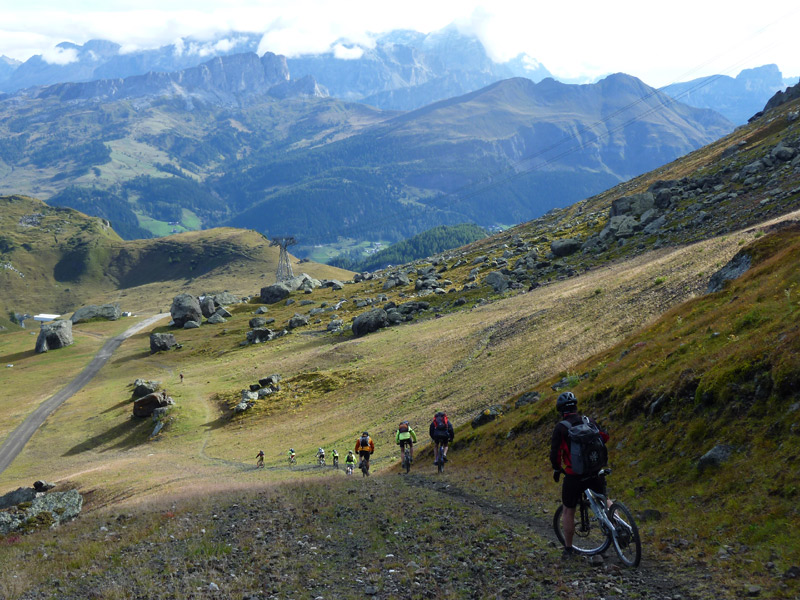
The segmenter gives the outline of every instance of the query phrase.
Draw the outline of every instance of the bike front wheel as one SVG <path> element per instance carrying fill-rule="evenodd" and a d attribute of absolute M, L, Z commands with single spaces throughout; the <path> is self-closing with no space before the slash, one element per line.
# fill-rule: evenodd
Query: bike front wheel
<path fill-rule="evenodd" d="M 609 547 L 611 540 L 602 530 L 596 518 L 590 510 L 586 509 L 586 519 L 582 518 L 580 505 L 576 508 L 574 521 L 573 549 L 580 554 L 591 555 L 602 553 Z M 565 540 L 562 517 L 564 506 L 560 505 L 553 516 L 553 527 L 556 535 L 561 544 L 565 546 Z"/>
<path fill-rule="evenodd" d="M 629 567 L 635 567 L 639 565 L 641 558 L 641 542 L 637 526 L 631 513 L 622 503 L 614 502 L 608 512 L 610 521 L 614 526 L 612 537 L 614 548 L 618 556 L 622 563 Z"/>

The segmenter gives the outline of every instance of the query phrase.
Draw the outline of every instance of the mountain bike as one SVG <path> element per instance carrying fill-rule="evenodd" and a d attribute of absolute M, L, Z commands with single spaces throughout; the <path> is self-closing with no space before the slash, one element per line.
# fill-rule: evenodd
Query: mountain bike
<path fill-rule="evenodd" d="M 318 466 L 325 466 L 325 457 L 323 456 L 319 456 L 318 459 Z"/>
<path fill-rule="evenodd" d="M 369 476 L 369 463 L 366 459 L 362 458 L 359 464 L 359 468 L 361 469 L 363 478 L 364 477 Z"/>
<path fill-rule="evenodd" d="M 338 469 L 338 463 L 339 461 L 338 456 L 334 456 L 333 459 L 333 467 Z"/>
<path fill-rule="evenodd" d="M 573 541 L 573 547 L 576 552 L 589 556 L 604 552 L 612 545 L 621 562 L 628 567 L 637 567 L 641 559 L 641 543 L 638 528 L 630 511 L 620 501 L 615 501 L 607 508 L 607 497 L 587 488 L 582 496 L 575 513 L 575 527 Z M 562 520 L 563 504 L 556 511 L 553 518 L 553 529 L 562 546 L 565 542 Z M 605 468 L 597 474 L 603 476 L 611 473 L 611 469 Z"/>
<path fill-rule="evenodd" d="M 291 454 L 288 459 L 290 466 L 296 464 L 296 459 L 295 454 Z"/>
<path fill-rule="evenodd" d="M 411 461 L 411 452 L 409 447 L 406 447 L 403 452 L 403 456 L 401 464 L 401 468 L 406 470 L 405 471 L 407 475 L 410 471 Z"/>
<path fill-rule="evenodd" d="M 443 444 L 435 442 L 436 446 L 434 451 L 435 459 L 435 463 L 437 467 L 437 472 L 442 474 L 444 470 L 445 460 L 444 448 L 447 447 Z"/>
<path fill-rule="evenodd" d="M 346 475 L 352 475 L 354 471 L 354 467 L 353 463 L 346 463 L 346 471 L 345 469 Z"/>

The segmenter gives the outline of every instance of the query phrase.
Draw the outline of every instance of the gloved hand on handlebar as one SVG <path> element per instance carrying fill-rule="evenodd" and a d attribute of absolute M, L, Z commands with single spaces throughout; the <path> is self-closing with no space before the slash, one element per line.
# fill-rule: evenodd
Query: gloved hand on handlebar
<path fill-rule="evenodd" d="M 561 474 L 561 471 L 559 470 L 554 470 L 553 473 L 553 480 L 557 483 L 559 482 Z"/>

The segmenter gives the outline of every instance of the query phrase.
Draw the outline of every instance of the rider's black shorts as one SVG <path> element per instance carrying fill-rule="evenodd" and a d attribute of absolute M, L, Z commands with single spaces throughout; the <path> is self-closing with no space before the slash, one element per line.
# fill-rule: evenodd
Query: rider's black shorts
<path fill-rule="evenodd" d="M 403 451 L 405 447 L 406 443 L 410 448 L 413 448 L 413 443 L 410 438 L 409 439 L 401 440 L 398 442 L 400 447 L 400 450 Z"/>
<path fill-rule="evenodd" d="M 362 450 L 360 451 L 359 452 L 359 456 L 363 459 L 369 460 L 371 453 L 367 450 Z"/>
<path fill-rule="evenodd" d="M 566 474 L 562 486 L 562 503 L 567 508 L 576 508 L 581 496 L 586 489 L 590 489 L 600 494 L 606 495 L 606 481 L 604 476 L 594 476 L 588 477 Z"/>

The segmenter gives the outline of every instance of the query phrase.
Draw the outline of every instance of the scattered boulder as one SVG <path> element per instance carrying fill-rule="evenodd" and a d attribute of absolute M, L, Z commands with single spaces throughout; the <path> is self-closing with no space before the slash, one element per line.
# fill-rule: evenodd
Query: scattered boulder
<path fill-rule="evenodd" d="M 219 306 L 214 313 L 226 319 L 230 318 L 233 316 L 225 307 L 221 306 Z"/>
<path fill-rule="evenodd" d="M 397 287 L 404 287 L 410 285 L 410 281 L 407 275 L 404 272 L 396 271 L 391 273 L 390 273 L 383 285 L 383 290 L 388 290 Z"/>
<path fill-rule="evenodd" d="M 36 490 L 33 488 L 27 488 L 21 487 L 16 490 L 10 492 L 0 497 L 0 511 L 16 505 L 32 501 L 36 496 Z"/>
<path fill-rule="evenodd" d="M 308 316 L 295 313 L 295 315 L 289 320 L 288 325 L 289 329 L 293 329 L 304 326 L 308 325 L 309 321 Z"/>
<path fill-rule="evenodd" d="M 200 327 L 200 323 L 196 321 L 191 320 L 184 322 L 183 329 L 191 329 L 198 328 Z"/>
<path fill-rule="evenodd" d="M 221 324 L 226 322 L 226 319 L 221 316 L 220 314 L 216 313 L 214 313 L 208 318 L 206 322 L 209 324 Z"/>
<path fill-rule="evenodd" d="M 208 296 L 205 296 L 198 300 L 201 310 L 203 317 L 208 318 L 215 313 L 216 307 L 215 303 L 212 297 Z"/>
<path fill-rule="evenodd" d="M 265 326 L 267 319 L 263 317 L 254 317 L 249 320 L 249 328 L 260 328 Z"/>
<path fill-rule="evenodd" d="M 524 393 L 515 403 L 515 407 L 518 408 L 536 402 L 541 398 L 539 392 L 533 391 Z"/>
<path fill-rule="evenodd" d="M 152 415 L 155 409 L 172 405 L 174 404 L 173 399 L 167 395 L 165 391 L 159 391 L 148 395 L 138 399 L 134 402 L 133 411 L 133 416 L 138 417 L 148 417 Z"/>
<path fill-rule="evenodd" d="M 733 453 L 734 449 L 731 445 L 719 444 L 715 446 L 700 458 L 697 465 L 701 472 L 707 468 L 718 467 L 728 460 Z"/>
<path fill-rule="evenodd" d="M 509 283 L 509 278 L 500 271 L 493 271 L 484 277 L 484 284 L 491 286 L 496 293 L 502 293 L 508 289 Z"/>
<path fill-rule="evenodd" d="M 257 309 L 256 308 L 255 314 L 258 315 L 262 315 L 267 313 L 268 312 L 268 308 L 264 306 L 262 306 Z"/>
<path fill-rule="evenodd" d="M 59 349 L 70 345 L 74 343 L 72 331 L 72 322 L 67 320 L 57 320 L 48 322 L 42 324 L 36 343 L 35 348 L 35 353 L 43 353 L 53 349 Z"/>
<path fill-rule="evenodd" d="M 93 305 L 82 307 L 75 311 L 70 320 L 74 324 L 89 321 L 98 318 L 114 321 L 119 319 L 122 315 L 119 305 L 115 304 L 106 304 L 101 306 Z"/>
<path fill-rule="evenodd" d="M 213 296 L 214 301 L 217 306 L 222 306 L 241 303 L 241 299 L 235 295 L 229 292 L 223 292 Z"/>
<path fill-rule="evenodd" d="M 139 398 L 155 392 L 158 390 L 161 384 L 160 381 L 150 380 L 136 379 L 133 384 L 133 393 L 134 397 Z"/>
<path fill-rule="evenodd" d="M 494 405 L 484 410 L 472 420 L 471 425 L 473 429 L 486 424 L 494 420 L 503 415 L 504 409 L 501 405 Z"/>
<path fill-rule="evenodd" d="M 268 286 L 262 288 L 260 292 L 261 301 L 267 304 L 274 304 L 288 297 L 292 290 L 286 283 L 281 282 Z"/>
<path fill-rule="evenodd" d="M 169 333 L 152 333 L 150 336 L 150 349 L 151 353 L 168 350 L 173 347 L 177 346 L 177 342 L 173 334 Z"/>
<path fill-rule="evenodd" d="M 334 279 L 332 280 L 321 280 L 321 287 L 329 287 L 337 291 L 343 289 L 344 284 L 340 281 Z"/>
<path fill-rule="evenodd" d="M 746 251 L 740 251 L 724 266 L 710 277 L 707 292 L 712 293 L 722 290 L 726 282 L 735 279 L 739 277 L 751 267 L 751 255 Z"/>
<path fill-rule="evenodd" d="M 29 502 L 21 506 L 17 505 L 7 510 L 0 512 L 0 535 L 5 535 L 18 531 L 26 531 L 40 527 L 52 527 L 77 517 L 82 508 L 83 498 L 75 489 L 65 492 L 55 492 L 38 494 Z"/>
<path fill-rule="evenodd" d="M 636 217 L 640 217 L 649 210 L 655 207 L 655 196 L 651 191 L 642 193 L 616 199 L 612 203 L 610 213 L 610 217 L 625 215 L 630 215 Z"/>
<path fill-rule="evenodd" d="M 343 327 L 343 319 L 332 319 L 327 326 L 327 331 L 335 333 L 341 331 Z"/>
<path fill-rule="evenodd" d="M 258 382 L 261 387 L 273 386 L 278 384 L 278 383 L 283 378 L 278 374 L 273 374 L 263 378 L 259 379 Z"/>
<path fill-rule="evenodd" d="M 186 321 L 194 321 L 201 322 L 203 315 L 199 300 L 194 296 L 190 294 L 180 294 L 174 297 L 171 307 L 170 312 L 175 326 L 182 328 Z"/>
<path fill-rule="evenodd" d="M 576 252 L 581 249 L 582 244 L 579 240 L 572 238 L 555 240 L 550 244 L 551 252 L 557 257 L 565 257 L 575 253 Z"/>
<path fill-rule="evenodd" d="M 388 316 L 385 310 L 381 308 L 375 308 L 359 315 L 354 320 L 352 326 L 352 330 L 355 337 L 359 337 L 378 330 L 378 329 L 387 327 L 389 324 Z"/>

